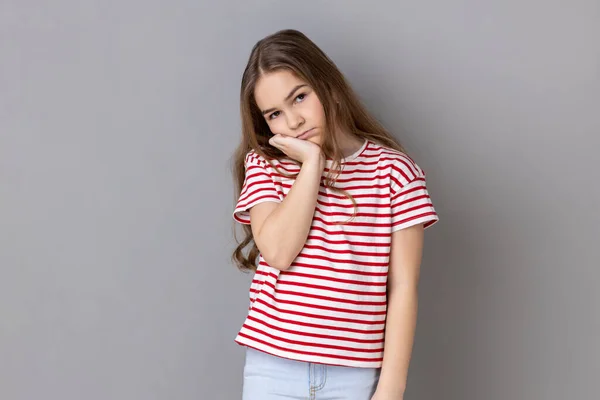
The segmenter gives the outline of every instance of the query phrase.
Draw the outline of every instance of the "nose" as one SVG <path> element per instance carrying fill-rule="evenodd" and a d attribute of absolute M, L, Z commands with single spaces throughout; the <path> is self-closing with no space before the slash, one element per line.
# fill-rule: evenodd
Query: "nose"
<path fill-rule="evenodd" d="M 288 125 L 291 130 L 295 130 L 297 129 L 304 124 L 304 120 L 300 114 L 296 113 L 290 113 L 288 119 Z"/>

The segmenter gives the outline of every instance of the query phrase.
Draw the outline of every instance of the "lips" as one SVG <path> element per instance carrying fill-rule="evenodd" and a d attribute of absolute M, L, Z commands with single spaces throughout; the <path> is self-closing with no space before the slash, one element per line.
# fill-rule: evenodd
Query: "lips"
<path fill-rule="evenodd" d="M 312 128 L 308 130 L 297 136 L 298 139 L 303 139 L 311 133 L 314 129 L 315 128 Z"/>

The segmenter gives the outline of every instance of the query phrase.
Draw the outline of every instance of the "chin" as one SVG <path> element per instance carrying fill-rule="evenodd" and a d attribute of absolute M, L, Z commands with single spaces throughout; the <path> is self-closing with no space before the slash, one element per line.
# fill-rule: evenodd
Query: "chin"
<path fill-rule="evenodd" d="M 317 137 L 312 137 L 307 139 L 307 141 L 309 141 L 318 145 L 321 146 L 321 137 L 319 136 L 315 136 Z"/>

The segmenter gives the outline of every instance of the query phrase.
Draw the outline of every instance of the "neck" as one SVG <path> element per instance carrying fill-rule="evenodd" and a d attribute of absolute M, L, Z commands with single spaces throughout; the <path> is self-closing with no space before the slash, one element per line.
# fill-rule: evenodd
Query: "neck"
<path fill-rule="evenodd" d="M 363 144 L 365 140 L 346 133 L 342 135 L 341 133 L 338 141 L 341 147 L 341 152 L 342 150 L 343 157 L 348 157 L 358 151 Z"/>

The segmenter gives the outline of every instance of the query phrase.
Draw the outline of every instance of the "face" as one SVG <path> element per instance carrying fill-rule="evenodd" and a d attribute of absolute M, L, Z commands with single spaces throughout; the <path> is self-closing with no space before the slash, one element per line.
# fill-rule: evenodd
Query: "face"
<path fill-rule="evenodd" d="M 255 100 L 272 133 L 295 137 L 303 140 L 307 140 L 320 145 L 325 124 L 325 116 L 322 104 L 313 89 L 306 83 L 287 70 L 282 70 L 263 75 L 258 81 L 255 88 Z"/>

